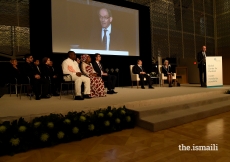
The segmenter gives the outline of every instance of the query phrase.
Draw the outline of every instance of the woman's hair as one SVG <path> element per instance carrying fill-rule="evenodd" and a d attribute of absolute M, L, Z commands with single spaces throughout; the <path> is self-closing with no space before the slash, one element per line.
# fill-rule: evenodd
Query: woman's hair
<path fill-rule="evenodd" d="M 45 57 L 42 59 L 42 63 L 45 64 L 46 64 L 46 63 L 49 58 L 50 57 Z"/>
<path fill-rule="evenodd" d="M 165 59 L 164 64 L 167 62 L 168 62 L 170 61 L 166 60 Z"/>
<path fill-rule="evenodd" d="M 11 59 L 10 62 L 12 65 L 13 63 L 16 59 Z"/>
<path fill-rule="evenodd" d="M 138 58 L 137 63 L 142 60 L 140 58 L 139 60 Z"/>

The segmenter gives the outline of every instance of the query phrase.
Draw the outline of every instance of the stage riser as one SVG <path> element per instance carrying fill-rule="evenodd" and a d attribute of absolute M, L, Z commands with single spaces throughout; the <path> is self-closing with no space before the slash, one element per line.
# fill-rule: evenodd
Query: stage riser
<path fill-rule="evenodd" d="M 71 94 L 62 96 L 61 101 L 59 97 L 53 97 L 49 99 L 43 99 L 39 101 L 33 100 L 35 99 L 30 100 L 29 97 L 22 95 L 21 101 L 15 94 L 10 97 L 9 94 L 2 96 L 0 103 L 0 122 L 7 121 L 12 121 L 23 117 L 26 121 L 30 121 L 36 117 L 44 115 L 48 115 L 51 113 L 66 115 L 69 111 L 75 111 L 79 112 L 84 111 L 86 112 L 96 110 L 100 108 L 105 108 L 109 106 L 117 108 L 124 106 L 130 110 L 136 112 L 138 126 L 154 131 L 160 130 L 179 125 L 223 112 L 228 111 L 228 109 L 223 110 L 218 108 L 224 107 L 222 103 L 229 103 L 225 106 L 230 106 L 230 95 L 224 93 L 230 86 L 214 88 L 204 88 L 192 85 L 193 86 L 185 86 L 169 88 L 167 87 L 157 87 L 153 90 L 146 89 L 126 88 L 116 88 L 119 94 L 113 95 L 109 95 L 104 98 L 98 98 L 82 101 L 77 101 L 73 100 Z M 217 110 L 213 112 L 202 112 L 205 111 L 209 111 L 213 105 L 216 105 Z"/>
<path fill-rule="evenodd" d="M 129 102 L 125 103 L 126 107 L 127 107 L 133 110 L 139 110 L 139 108 L 152 107 L 149 109 L 151 109 L 157 106 L 167 103 L 172 103 L 172 105 L 176 104 L 177 103 L 184 102 L 187 98 L 188 100 L 193 99 L 199 99 L 204 97 L 205 96 L 211 96 L 219 94 L 225 94 L 223 93 L 227 90 L 217 90 L 215 91 L 206 92 L 191 94 L 181 95 L 177 95 L 163 98 L 159 98 L 155 99 L 154 98 L 149 100 L 137 101 Z M 114 105 L 117 106 L 124 106 L 121 104 L 117 104 L 119 105 Z"/>
<path fill-rule="evenodd" d="M 226 99 L 226 101 L 219 102 L 214 104 L 212 104 L 196 107 L 186 110 L 181 110 L 163 114 L 149 116 L 144 118 L 139 118 L 137 124 L 139 126 L 154 132 L 170 128 L 181 125 L 198 120 L 219 114 L 230 111 L 230 101 Z"/>
<path fill-rule="evenodd" d="M 196 102 L 181 104 L 173 104 L 172 106 L 164 107 L 163 107 L 159 105 L 158 104 L 159 108 L 156 108 L 156 106 L 152 106 L 152 109 L 144 111 L 140 111 L 136 113 L 138 113 L 138 117 L 141 118 L 151 115 L 163 114 L 168 113 L 173 111 L 184 110 L 189 109 L 195 107 L 202 106 L 219 102 L 230 100 L 230 95 L 226 95 L 225 97 L 222 97 L 210 99 Z"/>

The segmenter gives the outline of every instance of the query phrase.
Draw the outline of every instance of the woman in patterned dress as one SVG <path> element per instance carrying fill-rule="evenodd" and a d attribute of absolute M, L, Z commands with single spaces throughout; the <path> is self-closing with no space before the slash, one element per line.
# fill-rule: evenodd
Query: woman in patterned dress
<path fill-rule="evenodd" d="M 96 72 L 95 72 L 91 63 L 91 57 L 88 55 L 82 55 L 81 58 L 82 63 L 81 65 L 81 69 L 84 75 L 88 76 L 90 79 L 90 83 L 91 91 L 90 96 L 93 97 L 102 97 L 106 96 L 104 89 L 105 89 L 104 87 L 104 83 L 101 77 L 98 77 Z"/>

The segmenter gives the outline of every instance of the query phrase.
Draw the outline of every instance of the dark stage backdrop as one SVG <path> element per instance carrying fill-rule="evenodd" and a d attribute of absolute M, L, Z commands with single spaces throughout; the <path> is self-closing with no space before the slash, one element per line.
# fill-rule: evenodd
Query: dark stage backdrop
<path fill-rule="evenodd" d="M 119 69 L 119 81 L 118 86 L 124 86 L 131 85 L 129 64 L 136 64 L 137 59 L 142 59 L 145 68 L 149 73 L 152 67 L 151 60 L 151 47 L 150 18 L 150 14 L 149 7 L 125 1 L 107 0 L 98 0 L 98 1 L 111 4 L 120 6 L 139 10 L 139 27 L 140 57 L 136 56 L 116 56 L 102 55 L 102 62 L 105 68 L 110 68 Z M 66 57 L 66 53 L 53 53 L 52 48 L 52 44 L 51 11 L 51 0 L 30 0 L 30 40 L 31 54 L 40 59 L 46 56 L 51 57 L 56 67 L 59 68 L 61 67 L 61 63 Z M 80 55 L 77 56 L 80 57 Z"/>

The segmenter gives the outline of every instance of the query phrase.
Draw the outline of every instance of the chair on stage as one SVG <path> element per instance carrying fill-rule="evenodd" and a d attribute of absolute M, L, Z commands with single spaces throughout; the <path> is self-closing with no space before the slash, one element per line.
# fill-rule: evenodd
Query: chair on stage
<path fill-rule="evenodd" d="M 28 88 L 29 86 L 31 90 L 32 90 L 30 78 L 29 76 L 25 76 L 24 78 L 26 79 L 23 81 L 24 82 L 20 84 L 20 94 L 19 95 L 21 100 L 22 90 L 23 88 L 24 90 L 23 92 L 25 92 L 25 89 L 26 88 L 28 92 Z M 29 93 L 28 93 L 30 100 L 31 100 L 33 93 L 31 92 Z"/>
<path fill-rule="evenodd" d="M 18 79 L 16 78 L 11 78 L 10 81 L 9 86 L 10 96 L 11 98 L 12 90 L 12 86 L 16 87 L 15 88 L 15 93 L 17 96 L 18 98 L 18 87 L 22 86 L 19 84 L 18 83 Z"/>
<path fill-rule="evenodd" d="M 160 85 L 163 86 L 164 86 L 164 81 L 167 80 L 167 76 L 164 76 L 163 72 L 162 74 L 162 66 L 164 65 L 158 65 L 159 75 L 160 81 Z M 175 87 L 177 83 L 176 82 L 176 73 L 173 73 L 172 79 L 174 83 L 174 85 Z"/>
<path fill-rule="evenodd" d="M 75 83 L 72 79 L 72 76 L 69 74 L 63 74 L 63 81 L 61 82 L 60 89 L 60 100 L 62 96 L 63 86 L 63 85 L 67 85 L 67 95 L 69 91 L 69 84 L 71 87 L 71 92 L 73 96 L 74 99 L 75 95 L 75 90 L 74 92 Z M 66 81 L 65 82 L 64 77 L 68 77 L 66 76 L 70 77 L 70 81 Z"/>
<path fill-rule="evenodd" d="M 134 74 L 132 71 L 132 69 L 134 65 L 130 65 L 130 73 L 132 85 L 132 89 L 133 87 L 133 82 L 136 82 L 137 84 L 137 89 L 139 87 L 139 83 L 140 79 L 138 75 L 139 74 Z M 146 81 L 146 78 L 144 78 L 144 81 Z"/>

